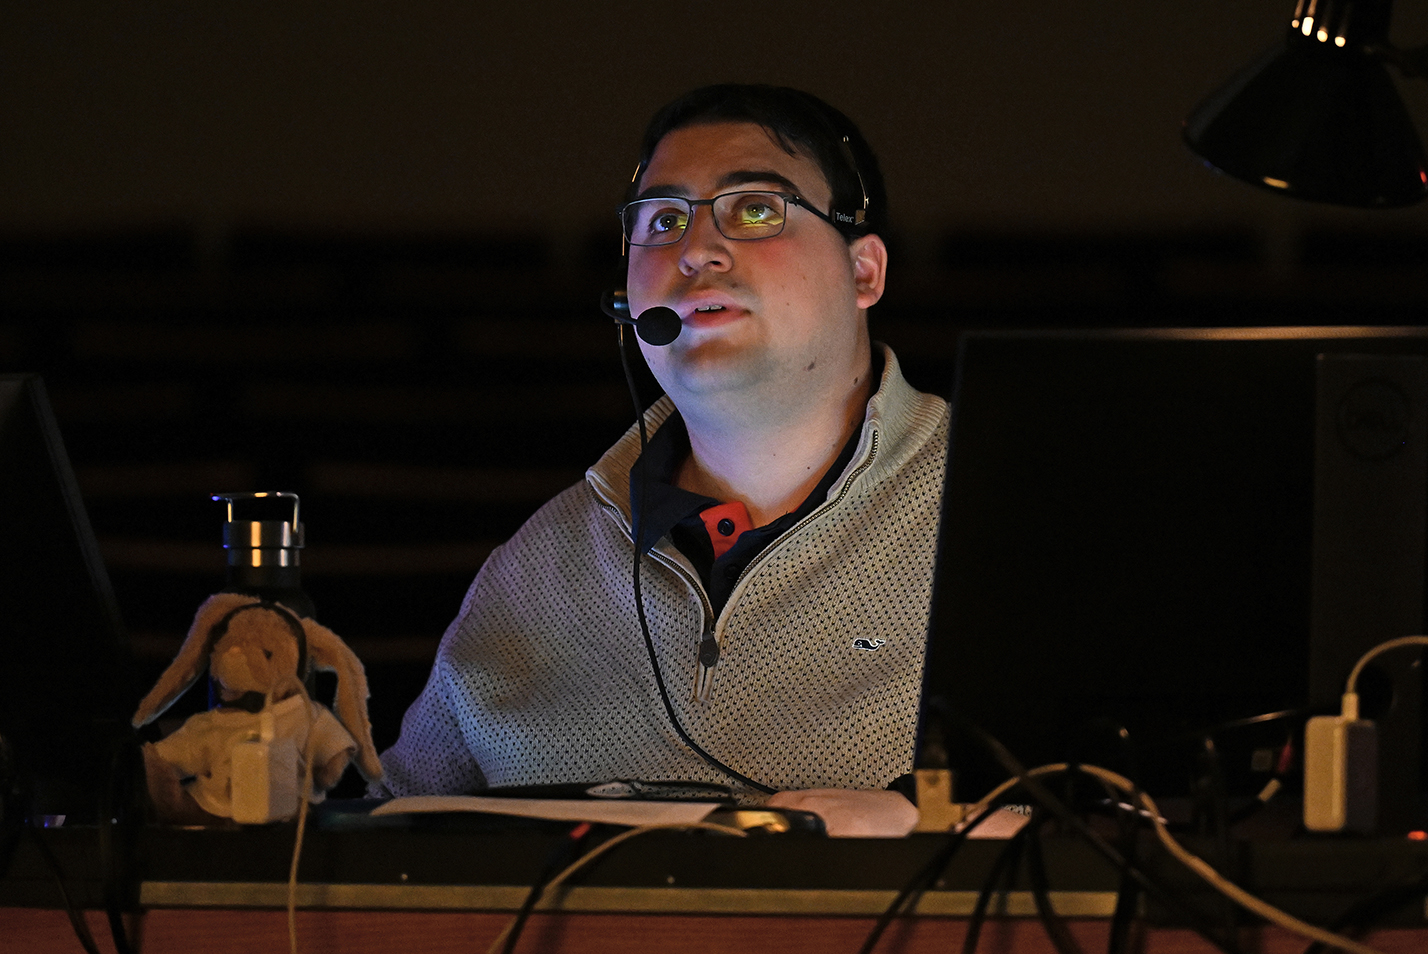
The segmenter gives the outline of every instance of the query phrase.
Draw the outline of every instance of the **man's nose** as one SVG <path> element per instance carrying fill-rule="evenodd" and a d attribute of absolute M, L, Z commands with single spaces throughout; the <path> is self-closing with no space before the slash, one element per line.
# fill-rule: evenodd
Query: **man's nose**
<path fill-rule="evenodd" d="M 681 270 L 690 275 L 709 268 L 725 270 L 731 265 L 730 242 L 717 228 L 712 207 L 700 206 L 693 209 L 682 243 L 680 262 Z"/>

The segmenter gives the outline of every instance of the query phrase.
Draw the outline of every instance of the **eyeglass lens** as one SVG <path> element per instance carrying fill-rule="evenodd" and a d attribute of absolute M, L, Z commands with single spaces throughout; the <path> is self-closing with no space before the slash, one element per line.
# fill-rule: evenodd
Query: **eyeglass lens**
<path fill-rule="evenodd" d="M 736 192 L 723 194 L 713 199 L 693 202 L 679 197 L 661 197 L 638 200 L 627 205 L 622 213 L 626 239 L 633 245 L 648 246 L 671 244 L 681 239 L 693 213 L 693 205 L 711 204 L 717 230 L 727 238 L 735 240 L 755 240 L 775 236 L 783 230 L 786 216 L 785 198 L 775 193 L 763 192 Z"/>

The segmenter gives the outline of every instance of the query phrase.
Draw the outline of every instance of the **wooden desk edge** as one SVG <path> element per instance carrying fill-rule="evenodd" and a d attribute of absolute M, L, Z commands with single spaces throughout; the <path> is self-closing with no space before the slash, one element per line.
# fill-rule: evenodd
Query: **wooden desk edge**
<path fill-rule="evenodd" d="M 775 889 L 574 887 L 543 898 L 536 910 L 594 913 L 762 914 L 783 915 L 878 915 L 893 901 L 896 892 L 880 890 L 787 890 Z M 300 908 L 516 911 L 522 904 L 529 889 L 518 886 L 343 884 L 305 884 L 298 884 L 297 901 Z M 287 885 L 280 883 L 252 882 L 147 882 L 141 886 L 140 903 L 145 908 L 237 907 L 275 908 L 287 906 Z M 1049 896 L 1056 912 L 1067 917 L 1108 917 L 1115 911 L 1115 892 L 1052 891 Z M 928 916 L 966 916 L 972 912 L 978 893 L 970 891 L 928 891 L 922 896 L 912 913 Z M 988 913 L 1000 916 L 1036 916 L 1031 892 L 1015 891 L 995 895 Z"/>

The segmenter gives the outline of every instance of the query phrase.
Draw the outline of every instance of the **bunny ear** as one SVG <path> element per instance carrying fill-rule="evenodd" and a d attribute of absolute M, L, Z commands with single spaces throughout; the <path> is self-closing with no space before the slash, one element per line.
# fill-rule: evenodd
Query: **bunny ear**
<path fill-rule="evenodd" d="M 301 621 L 307 636 L 308 650 L 313 664 L 317 669 L 335 672 L 338 678 L 334 707 L 337 718 L 354 738 L 358 747 L 356 763 L 361 775 L 369 782 L 382 778 L 382 768 L 373 743 L 366 702 L 370 695 L 364 669 L 358 657 L 334 632 L 306 617 Z"/>
<path fill-rule="evenodd" d="M 243 594 L 221 593 L 212 596 L 200 606 L 183 644 L 175 658 L 140 704 L 132 719 L 132 725 L 137 728 L 151 722 L 160 715 L 192 685 L 208 663 L 208 639 L 211 629 L 224 615 L 240 606 L 259 601 L 255 597 Z"/>

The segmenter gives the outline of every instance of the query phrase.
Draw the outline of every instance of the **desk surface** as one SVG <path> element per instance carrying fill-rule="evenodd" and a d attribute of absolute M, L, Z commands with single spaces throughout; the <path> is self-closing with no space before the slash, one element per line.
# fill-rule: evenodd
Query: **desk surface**
<path fill-rule="evenodd" d="M 541 906 L 552 914 L 538 917 L 520 950 L 595 951 L 611 937 L 647 939 L 622 950 L 705 949 L 686 942 L 690 934 L 723 938 L 724 951 L 755 930 L 761 949 L 856 951 L 875 917 L 944 843 L 943 836 L 918 835 L 896 840 L 836 840 L 800 835 L 752 835 L 742 839 L 706 832 L 652 832 L 618 847 Z M 342 951 L 366 951 L 362 937 L 423 939 L 413 950 L 480 950 L 479 937 L 493 937 L 525 897 L 527 887 L 565 836 L 566 826 L 449 817 L 398 827 L 309 830 L 303 851 L 298 899 L 304 910 L 300 931 L 341 939 Z M 138 888 L 132 904 L 145 909 L 145 952 L 214 947 L 224 923 L 250 940 L 285 935 L 285 885 L 294 832 L 291 825 L 239 831 L 150 828 L 139 833 L 132 848 Z M 1323 924 L 1364 898 L 1423 879 L 1428 870 L 1428 845 L 1405 840 L 1304 839 L 1237 843 L 1223 869 L 1240 884 L 1293 914 Z M 966 922 L 951 920 L 969 914 L 1005 843 L 967 842 L 915 909 L 898 950 L 944 949 Z M 1120 877 L 1117 870 L 1081 841 L 1053 836 L 1045 840 L 1045 863 L 1053 908 L 1099 938 L 1114 908 Z M 61 912 L 55 881 L 32 839 L 25 838 L 0 884 L 0 935 L 28 938 L 26 951 L 47 951 L 44 938 L 74 940 Z M 37 832 L 54 854 L 79 906 L 100 907 L 104 893 L 97 829 L 60 829 Z M 1142 863 L 1191 907 L 1223 922 L 1226 906 L 1198 880 L 1147 843 Z M 1391 930 L 1378 945 L 1386 951 L 1428 950 L 1423 893 L 1418 891 L 1376 922 Z M 1008 940 L 1019 953 L 1044 942 L 1024 870 L 991 909 L 1000 918 L 1023 924 Z M 1143 905 L 1148 952 L 1212 950 L 1162 906 L 1150 900 Z M 1307 943 L 1271 932 L 1256 935 L 1251 951 L 1302 951 Z M 1105 948 L 1105 941 L 1087 937 L 1085 949 Z M 458 948 L 443 947 L 449 937 L 464 938 Z"/>
<path fill-rule="evenodd" d="M 945 844 L 941 835 L 914 835 L 904 839 L 828 839 L 814 836 L 753 834 L 741 839 L 708 832 L 660 832 L 648 833 L 617 848 L 576 878 L 561 905 L 565 910 L 702 913 L 871 914 L 880 909 Z M 513 910 L 565 835 L 568 825 L 442 816 L 415 819 L 408 825 L 348 829 L 308 828 L 299 875 L 302 903 L 311 907 L 444 910 Z M 1227 860 L 1205 855 L 1241 885 L 1297 915 L 1316 920 L 1331 918 L 1357 900 L 1428 876 L 1428 844 L 1400 839 L 1303 839 L 1235 843 Z M 137 901 L 149 906 L 263 907 L 283 904 L 294 833 L 291 824 L 237 831 L 147 828 L 133 845 L 134 873 L 141 885 Z M 1070 916 L 1106 916 L 1120 885 L 1120 873 L 1083 841 L 1052 835 L 1045 839 L 1045 866 L 1052 895 Z M 924 915 L 965 914 L 1003 850 L 1003 842 L 973 841 L 963 845 L 919 906 Z M 39 832 L 64 870 L 78 904 L 96 906 L 103 899 L 98 830 L 91 828 L 61 828 Z M 58 907 L 54 878 L 30 838 L 22 840 L 0 887 L 0 906 Z M 1140 853 L 1143 865 L 1177 893 L 1208 898 L 1204 884 L 1146 841 Z M 1006 914 L 1031 913 L 1027 873 L 1022 869 L 1005 903 Z M 1421 897 L 1386 923 L 1427 926 Z"/>

